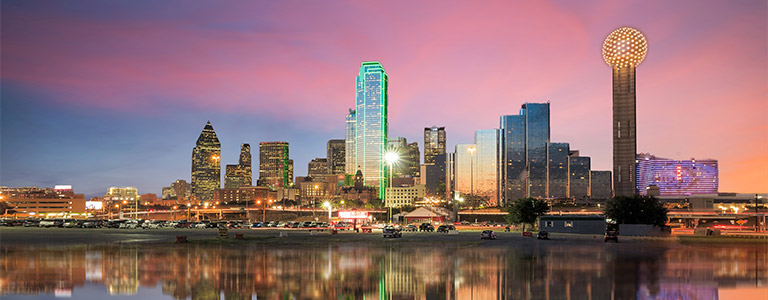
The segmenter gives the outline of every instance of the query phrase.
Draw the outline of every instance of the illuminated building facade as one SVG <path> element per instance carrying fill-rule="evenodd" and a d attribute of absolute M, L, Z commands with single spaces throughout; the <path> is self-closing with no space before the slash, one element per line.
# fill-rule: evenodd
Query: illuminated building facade
<path fill-rule="evenodd" d="M 315 158 L 308 163 L 308 176 L 314 179 L 324 180 L 325 176 L 329 174 L 328 166 L 328 162 L 326 158 Z"/>
<path fill-rule="evenodd" d="M 355 161 L 354 165 L 362 171 L 365 185 L 378 187 L 378 196 L 383 199 L 387 180 L 385 165 L 383 157 L 387 147 L 388 127 L 388 76 L 380 62 L 362 62 L 356 81 L 356 103 L 354 127 L 355 131 L 354 155 Z"/>
<path fill-rule="evenodd" d="M 471 149 L 475 149 L 477 148 L 475 144 L 459 144 L 455 146 L 453 169 L 454 174 L 453 178 L 454 190 L 463 195 L 466 194 L 474 194 L 476 187 L 473 182 L 475 169 L 474 171 L 474 165 L 473 167 L 475 154 Z"/>
<path fill-rule="evenodd" d="M 499 129 L 485 129 L 475 131 L 475 147 L 474 156 L 472 160 L 474 164 L 474 174 L 473 178 L 474 182 L 474 195 L 487 198 L 487 205 L 496 205 L 498 202 L 498 154 Z"/>
<path fill-rule="evenodd" d="M 386 198 L 384 203 L 385 207 L 391 207 L 414 206 L 418 202 L 422 202 L 426 194 L 426 190 L 425 185 L 417 184 L 412 186 L 390 187 L 387 188 Z"/>
<path fill-rule="evenodd" d="M 665 196 L 673 196 L 699 194 L 714 194 L 718 193 L 718 187 L 719 183 L 718 178 L 718 160 L 708 159 L 673 160 L 671 159 L 661 158 L 648 154 L 638 154 L 637 171 L 637 183 L 636 190 L 639 195 L 646 195 L 648 186 L 657 186 L 660 190 L 660 195 Z"/>
<path fill-rule="evenodd" d="M 210 122 L 207 122 L 197 141 L 192 153 L 191 188 L 193 196 L 197 197 L 201 201 L 208 201 L 212 199 L 214 191 L 221 188 L 221 167 L 220 163 L 221 157 L 221 145 L 213 128 Z"/>
<path fill-rule="evenodd" d="M 270 190 L 268 187 L 248 186 L 249 187 L 227 188 L 217 190 L 214 194 L 213 202 L 222 205 L 251 206 L 256 205 L 256 201 L 267 201 L 277 199 L 277 191 Z"/>
<path fill-rule="evenodd" d="M 569 163 L 569 198 L 582 199 L 589 197 L 590 185 L 590 175 L 591 161 L 590 157 L 580 156 L 576 153 L 568 157 Z"/>
<path fill-rule="evenodd" d="M 15 211 L 15 217 L 58 217 L 85 216 L 86 205 L 86 201 L 83 194 L 75 194 L 70 186 L 57 186 L 53 189 L 49 188 L 26 187 L 12 188 L 4 187 L 0 188 L 0 198 L 9 205 L 9 209 Z"/>
<path fill-rule="evenodd" d="M 390 137 L 388 140 L 388 147 L 386 151 L 392 151 L 398 153 L 399 159 L 393 166 L 393 178 L 406 177 L 415 177 L 419 176 L 420 166 L 420 154 L 417 142 L 409 143 L 405 137 Z"/>
<path fill-rule="evenodd" d="M 358 168 L 356 164 L 356 149 L 355 145 L 356 137 L 356 130 L 355 126 L 356 114 L 355 110 L 350 109 L 348 114 L 346 115 L 345 130 L 345 174 L 355 174 Z"/>
<path fill-rule="evenodd" d="M 238 165 L 226 165 L 225 172 L 225 187 L 230 189 L 242 187 L 251 186 L 252 182 L 251 148 L 249 144 L 241 144 L 241 150 Z"/>
<path fill-rule="evenodd" d="M 567 198 L 569 194 L 568 192 L 569 174 L 569 163 L 568 156 L 570 148 L 568 143 L 548 143 L 548 174 L 547 197 L 556 199 L 561 198 Z"/>
<path fill-rule="evenodd" d="M 501 130 L 500 137 L 500 182 L 502 202 L 507 201 L 513 201 L 519 198 L 532 197 L 544 198 L 547 193 L 547 147 L 550 137 L 550 103 L 524 103 L 518 115 L 509 115 L 501 116 L 500 126 Z"/>
<path fill-rule="evenodd" d="M 276 189 L 289 187 L 293 185 L 293 160 L 289 159 L 289 143 L 278 141 L 276 142 L 263 142 L 259 143 L 260 151 L 259 178 L 257 186 L 265 186 Z"/>
<path fill-rule="evenodd" d="M 329 174 L 337 175 L 341 174 L 345 174 L 346 156 L 346 141 L 342 139 L 332 139 L 327 142 L 327 166 Z"/>
<path fill-rule="evenodd" d="M 434 126 L 430 128 L 424 128 L 424 164 L 431 164 L 435 163 L 435 155 L 446 154 L 446 136 L 445 127 L 438 127 Z"/>
<path fill-rule="evenodd" d="M 174 182 L 168 187 L 162 187 L 162 200 L 182 200 L 186 199 L 191 196 L 191 185 L 182 179 L 179 179 Z"/>
<path fill-rule="evenodd" d="M 407 143 L 405 162 L 404 175 L 411 177 L 415 177 L 420 176 L 420 154 L 419 147 L 417 142 Z"/>
<path fill-rule="evenodd" d="M 636 185 L 635 171 L 636 149 L 636 93 L 635 78 L 636 68 L 645 58 L 647 51 L 647 43 L 643 34 L 635 28 L 623 27 L 615 30 L 607 36 L 603 44 L 602 53 L 604 60 L 612 69 L 613 117 L 613 169 L 615 191 L 615 195 L 635 195 Z"/>

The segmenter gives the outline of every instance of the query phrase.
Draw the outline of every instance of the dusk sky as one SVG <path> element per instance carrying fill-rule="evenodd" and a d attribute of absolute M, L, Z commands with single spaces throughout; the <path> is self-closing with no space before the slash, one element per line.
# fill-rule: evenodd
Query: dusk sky
<path fill-rule="evenodd" d="M 326 140 L 344 137 L 344 119 L 348 109 L 354 106 L 355 80 L 361 61 L 379 60 L 390 76 L 389 136 L 403 136 L 423 147 L 423 127 L 446 126 L 449 150 L 457 144 L 472 143 L 475 129 L 499 128 L 499 115 L 517 114 L 522 103 L 551 101 L 551 141 L 567 143 L 592 159 L 593 170 L 612 170 L 612 117 L 611 70 L 601 58 L 601 42 L 615 29 L 627 25 L 642 30 L 648 41 L 648 55 L 637 71 L 637 117 L 638 151 L 669 158 L 716 158 L 720 164 L 720 192 L 768 193 L 768 1 L 562 1 L 558 2 L 498 1 L 106 1 L 1 1 L 0 185 L 51 187 L 56 184 L 72 184 L 76 192 L 99 197 L 111 186 L 137 186 L 140 193 L 157 193 L 176 179 L 190 180 L 192 148 L 207 120 L 211 121 L 222 144 L 222 165 L 237 163 L 240 143 L 252 144 L 256 182 L 259 141 L 288 141 L 297 176 L 305 176 L 310 159 L 326 156 Z"/>

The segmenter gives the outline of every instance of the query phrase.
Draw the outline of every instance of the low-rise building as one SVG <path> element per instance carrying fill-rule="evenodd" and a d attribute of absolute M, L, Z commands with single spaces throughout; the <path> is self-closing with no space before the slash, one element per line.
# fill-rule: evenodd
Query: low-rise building
<path fill-rule="evenodd" d="M 54 189 L 48 188 L 27 187 L 15 188 L 5 188 L 0 189 L 0 195 L 15 213 L 16 217 L 86 217 L 86 211 L 85 198 L 83 194 L 75 194 L 72 190 L 71 186 L 58 186 Z"/>
<path fill-rule="evenodd" d="M 547 215 L 539 217 L 539 230 L 553 233 L 567 233 L 590 234 L 597 234 L 601 235 L 605 233 L 606 229 L 606 220 L 604 216 L 596 215 L 585 216 L 577 215 L 561 215 L 557 216 L 553 215 Z"/>
<path fill-rule="evenodd" d="M 385 203 L 385 207 L 394 207 L 413 206 L 417 202 L 422 202 L 425 196 L 426 192 L 425 186 L 421 184 L 411 186 L 395 187 L 390 187 L 386 189 Z"/>

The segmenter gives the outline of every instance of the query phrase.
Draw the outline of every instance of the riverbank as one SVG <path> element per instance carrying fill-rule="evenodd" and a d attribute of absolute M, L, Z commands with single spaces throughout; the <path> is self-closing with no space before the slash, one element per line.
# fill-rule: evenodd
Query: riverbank
<path fill-rule="evenodd" d="M 543 243 L 555 245 L 562 243 L 573 244 L 615 244 L 611 242 L 605 243 L 601 235 L 564 234 L 553 233 L 550 240 L 538 240 L 533 237 L 523 237 L 520 232 L 511 232 L 495 231 L 497 240 L 480 240 L 480 230 L 463 230 L 456 234 L 429 232 L 403 232 L 401 238 L 384 238 L 380 232 L 366 233 L 356 233 L 352 231 L 339 231 L 337 235 L 324 231 L 314 231 L 299 229 L 231 229 L 227 231 L 227 238 L 219 238 L 219 229 L 97 229 L 12 227 L 0 229 L 0 242 L 3 246 L 24 245 L 85 245 L 108 244 L 168 244 L 175 243 L 178 236 L 185 236 L 190 244 L 236 245 L 259 244 L 282 245 L 289 246 L 339 244 L 381 246 L 434 246 L 438 245 L 487 246 L 536 245 Z M 655 238 L 619 236 L 619 244 L 676 244 L 707 243 L 711 244 L 740 242 L 761 243 L 768 243 L 767 239 L 753 239 L 718 237 L 677 237 Z M 243 239 L 235 239 L 235 235 L 242 235 Z"/>

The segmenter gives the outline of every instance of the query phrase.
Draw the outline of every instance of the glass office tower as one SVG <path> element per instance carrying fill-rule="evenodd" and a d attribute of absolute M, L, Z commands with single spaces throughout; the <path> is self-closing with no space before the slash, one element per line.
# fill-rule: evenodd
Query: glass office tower
<path fill-rule="evenodd" d="M 540 198 L 546 197 L 547 174 L 547 147 L 550 137 L 550 107 L 549 103 L 527 103 L 523 105 L 522 112 L 526 120 L 526 149 L 529 179 L 529 196 Z"/>
<path fill-rule="evenodd" d="M 446 136 L 445 127 L 438 127 L 434 126 L 430 128 L 424 128 L 424 164 L 431 164 L 435 163 L 435 155 L 446 154 Z"/>
<path fill-rule="evenodd" d="M 476 150 L 474 154 L 474 194 L 488 198 L 487 205 L 494 205 L 498 204 L 498 152 L 499 129 L 486 129 L 475 131 L 475 144 Z"/>
<path fill-rule="evenodd" d="M 463 195 L 468 194 L 474 194 L 478 187 L 474 184 L 476 168 L 474 168 L 474 160 L 476 151 L 473 153 L 472 149 L 477 149 L 475 144 L 460 144 L 455 146 L 454 161 L 454 190 L 459 192 Z"/>
<path fill-rule="evenodd" d="M 346 115 L 345 136 L 345 174 L 356 174 L 358 167 L 356 164 L 355 149 L 355 143 L 356 135 L 355 126 L 356 114 L 355 110 L 349 109 L 349 113 Z"/>
<path fill-rule="evenodd" d="M 528 179 L 526 167 L 525 144 L 525 118 L 521 115 L 508 115 L 501 116 L 500 127 L 500 139 L 499 143 L 500 149 L 499 154 L 500 196 L 501 202 L 510 201 L 514 201 L 519 198 L 524 198 L 528 196 Z"/>
<path fill-rule="evenodd" d="M 568 159 L 569 147 L 569 143 L 548 143 L 548 191 L 547 198 L 564 198 L 568 197 L 568 189 L 569 163 Z"/>
<path fill-rule="evenodd" d="M 378 196 L 383 200 L 387 181 L 383 156 L 387 147 L 388 125 L 388 76 L 380 62 L 362 62 L 356 82 L 355 137 L 355 164 L 362 172 L 365 185 L 378 187 Z"/>
<path fill-rule="evenodd" d="M 546 197 L 547 191 L 547 147 L 550 137 L 550 128 L 549 123 L 550 107 L 549 103 L 524 103 L 520 111 L 520 115 L 509 115 L 501 117 L 500 126 L 501 130 L 499 146 L 501 150 L 499 152 L 501 165 L 499 174 L 501 174 L 500 185 L 502 191 L 502 198 L 506 201 L 513 201 L 519 198 L 530 197 Z"/>

